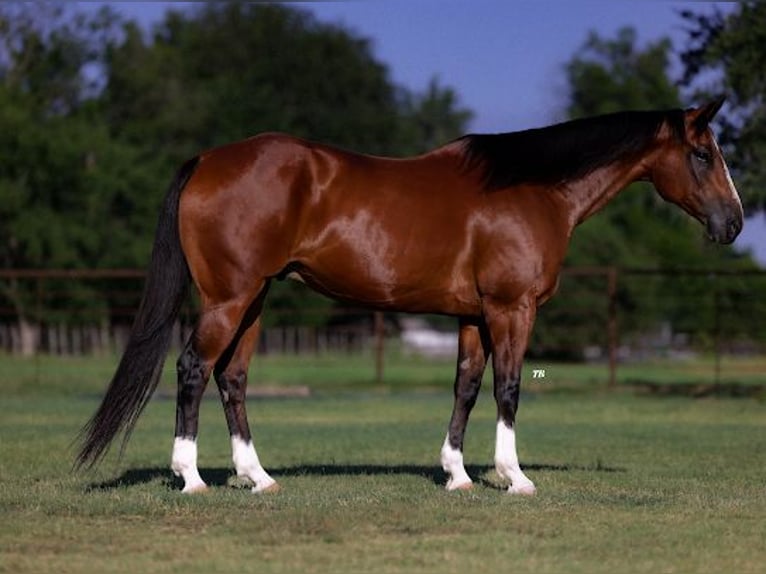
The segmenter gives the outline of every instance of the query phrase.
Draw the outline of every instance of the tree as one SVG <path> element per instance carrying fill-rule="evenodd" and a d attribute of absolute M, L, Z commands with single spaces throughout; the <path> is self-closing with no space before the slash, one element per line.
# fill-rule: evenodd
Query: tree
<path fill-rule="evenodd" d="M 144 188 L 155 183 L 147 177 L 134 147 L 115 140 L 94 106 L 87 70 L 99 62 L 101 38 L 110 32 L 113 19 L 104 11 L 91 18 L 73 17 L 58 9 L 40 12 L 10 4 L 0 11 L 0 170 L 0 260 L 4 268 L 71 268 L 143 265 L 149 251 L 153 226 L 141 200 Z M 34 289 L 18 280 L 0 283 L 0 295 L 14 307 L 19 323 L 25 353 L 34 351 L 37 322 L 57 320 L 56 309 L 40 305 Z M 93 291 L 83 288 L 67 302 L 70 313 L 87 304 L 92 307 L 99 299 Z"/>
<path fill-rule="evenodd" d="M 727 95 L 727 105 L 720 117 L 722 147 L 729 153 L 731 166 L 741 192 L 745 209 L 749 212 L 766 211 L 766 167 L 763 162 L 766 155 L 766 75 L 763 70 L 766 59 L 766 3 L 755 1 L 744 1 L 726 15 L 719 10 L 708 12 L 683 11 L 682 16 L 688 26 L 688 44 L 681 56 L 685 69 L 683 78 L 686 85 L 695 87 L 697 93 Z"/>
<path fill-rule="evenodd" d="M 672 47 L 669 39 L 664 38 L 639 49 L 636 31 L 628 26 L 619 30 L 614 39 L 604 39 L 593 31 L 565 67 L 570 89 L 569 101 L 566 108 L 568 117 L 574 118 L 621 111 L 627 109 L 668 108 L 680 106 L 678 89 L 668 75 Z"/>
<path fill-rule="evenodd" d="M 437 78 L 432 78 L 425 93 L 421 94 L 407 94 L 405 101 L 405 124 L 412 133 L 406 139 L 412 143 L 400 152 L 413 153 L 421 153 L 445 143 L 463 134 L 467 124 L 474 114 L 469 110 L 459 108 L 459 96 L 452 88 L 441 86 Z"/>
<path fill-rule="evenodd" d="M 458 108 L 454 92 L 432 85 L 429 94 L 422 98 L 391 82 L 387 67 L 372 56 L 370 42 L 334 24 L 322 24 L 307 12 L 281 5 L 231 2 L 209 2 L 187 14 L 169 12 L 148 41 L 134 23 L 125 27 L 125 41 L 109 50 L 104 105 L 117 133 L 147 146 L 177 163 L 202 149 L 248 137 L 263 131 L 283 131 L 370 153 L 401 154 L 422 145 L 423 132 L 412 128 L 423 119 L 424 107 L 432 101 L 442 99 L 441 115 L 432 119 L 434 134 L 448 139 L 459 136 L 468 116 Z"/>

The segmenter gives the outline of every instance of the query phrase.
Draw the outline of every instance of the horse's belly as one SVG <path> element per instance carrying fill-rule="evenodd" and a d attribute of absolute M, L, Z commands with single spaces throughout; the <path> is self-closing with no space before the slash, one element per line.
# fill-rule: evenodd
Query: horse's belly
<path fill-rule="evenodd" d="M 382 280 L 380 275 L 365 269 L 351 269 L 339 264 L 331 270 L 314 267 L 296 266 L 295 270 L 288 274 L 287 278 L 305 283 L 314 290 L 335 299 L 376 309 L 418 313 L 433 313 L 468 316 L 480 314 L 480 301 L 477 293 L 468 283 L 462 284 L 453 277 L 446 279 L 435 278 L 415 280 L 408 280 L 389 273 Z"/>

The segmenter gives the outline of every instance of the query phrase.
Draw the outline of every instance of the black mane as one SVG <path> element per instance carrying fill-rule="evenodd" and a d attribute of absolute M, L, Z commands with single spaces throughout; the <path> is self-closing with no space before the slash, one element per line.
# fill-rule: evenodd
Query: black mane
<path fill-rule="evenodd" d="M 556 184 L 579 178 L 620 158 L 634 157 L 642 153 L 652 142 L 661 126 L 667 121 L 678 138 L 683 138 L 683 113 L 681 109 L 667 111 L 623 112 L 570 121 L 547 127 L 516 132 L 496 134 L 467 135 L 457 140 L 464 143 L 465 165 L 468 170 L 481 169 L 485 187 L 489 191 L 524 183 Z"/>

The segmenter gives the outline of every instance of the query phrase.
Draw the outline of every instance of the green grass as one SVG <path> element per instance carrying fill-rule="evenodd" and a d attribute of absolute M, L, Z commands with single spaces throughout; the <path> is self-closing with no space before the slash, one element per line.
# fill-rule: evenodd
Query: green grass
<path fill-rule="evenodd" d="M 528 499 L 505 496 L 490 465 L 494 440 L 494 409 L 489 388 L 485 388 L 470 424 L 466 444 L 466 462 L 478 485 L 469 493 L 447 493 L 437 456 L 450 412 L 451 364 L 399 366 L 401 380 L 379 387 L 368 383 L 372 368 L 355 372 L 326 358 L 311 367 L 264 362 L 257 376 L 277 384 L 314 382 L 319 390 L 309 399 L 251 400 L 249 407 L 260 458 L 284 488 L 279 494 L 259 496 L 227 485 L 231 474 L 228 438 L 218 401 L 202 403 L 199 468 L 212 487 L 206 495 L 183 496 L 168 468 L 175 408 L 172 400 L 153 400 L 145 413 L 121 462 L 113 455 L 95 472 L 71 474 L 72 440 L 81 424 L 91 415 L 114 364 L 108 360 L 0 359 L 0 384 L 3 390 L 0 440 L 0 572 L 442 572 L 760 572 L 766 560 L 766 492 L 762 470 L 766 467 L 766 418 L 763 403 L 753 399 L 657 398 L 623 391 L 605 392 L 583 374 L 586 391 L 573 393 L 556 366 L 546 365 L 546 382 L 526 381 L 520 416 L 519 446 L 522 463 L 538 487 L 538 496 Z M 345 391 L 356 377 L 361 392 Z M 173 383 L 170 369 L 162 387 Z"/>
<path fill-rule="evenodd" d="M 310 355 L 298 358 L 287 355 L 258 356 L 251 364 L 250 375 L 253 387 L 264 386 L 276 387 L 309 386 L 314 393 L 334 393 L 343 391 L 394 392 L 417 390 L 450 390 L 454 376 L 455 360 L 451 357 L 431 359 L 403 354 L 391 347 L 385 356 L 383 384 L 375 384 L 374 359 L 372 353 Z M 117 364 L 119 357 L 107 356 L 90 358 L 39 356 L 27 359 L 0 354 L 0 381 L 4 392 L 19 395 L 56 394 L 70 396 L 89 394 L 101 395 Z M 605 364 L 565 363 L 531 360 L 525 363 L 524 382 L 528 389 L 540 392 L 565 390 L 589 392 L 605 388 L 609 369 Z M 715 377 L 715 363 L 711 357 L 684 361 L 657 360 L 649 362 L 621 364 L 618 369 L 617 384 L 628 385 L 637 382 L 653 382 L 661 384 L 713 384 Z M 721 364 L 721 382 L 766 387 L 766 357 L 735 358 L 725 357 Z M 175 394 L 175 351 L 166 362 L 160 391 L 166 395 Z M 545 378 L 532 379 L 532 369 L 545 369 Z M 485 375 L 485 381 L 491 381 L 491 366 Z"/>

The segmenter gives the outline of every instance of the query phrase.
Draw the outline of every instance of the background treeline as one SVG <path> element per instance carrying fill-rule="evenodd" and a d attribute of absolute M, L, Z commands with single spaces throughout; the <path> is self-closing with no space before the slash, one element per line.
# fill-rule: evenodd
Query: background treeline
<path fill-rule="evenodd" d="M 8 4 L 0 5 L 0 261 L 3 268 L 144 268 L 148 259 L 158 209 L 166 186 L 179 164 L 200 150 L 265 131 L 278 130 L 371 153 L 401 156 L 424 151 L 467 132 L 472 115 L 453 88 L 434 80 L 422 94 L 394 83 L 385 64 L 376 59 L 369 40 L 338 25 L 318 22 L 308 11 L 287 6 L 212 1 L 182 12 L 171 11 L 150 31 L 108 9 L 80 12 L 66 5 Z M 700 13 L 679 13 L 679 24 L 688 29 L 687 44 L 674 47 L 668 39 L 641 46 L 633 29 L 625 28 L 611 39 L 592 34 L 564 66 L 568 92 L 550 121 L 633 108 L 677 107 L 701 100 L 704 92 L 726 93 L 729 99 L 718 129 L 749 212 L 762 210 L 766 196 L 766 174 L 761 164 L 766 148 L 765 63 L 766 5 L 747 1 L 725 16 L 699 6 Z M 729 247 L 714 246 L 705 240 L 700 227 L 644 186 L 634 186 L 575 234 L 568 265 L 613 265 L 670 269 L 696 267 L 754 268 L 753 260 Z M 668 278 L 640 288 L 621 282 L 619 296 L 626 309 L 637 311 L 625 321 L 639 331 L 669 319 L 693 330 L 695 318 L 706 315 L 688 302 L 683 283 Z M 24 281 L 0 280 L 2 305 L 12 307 L 19 322 L 29 324 L 62 319 L 84 307 L 108 317 L 111 303 L 102 289 L 83 286 L 57 308 L 43 307 Z M 331 321 L 334 304 L 289 282 L 272 289 L 266 321 L 321 324 Z M 569 310 L 554 300 L 541 318 L 537 338 L 554 337 L 547 325 L 573 323 L 569 336 L 587 338 L 589 330 L 603 328 L 594 321 L 574 324 Z M 637 308 L 649 288 L 664 302 L 649 313 Z M 751 297 L 745 280 L 724 297 Z M 755 304 L 747 314 L 766 312 Z"/>

